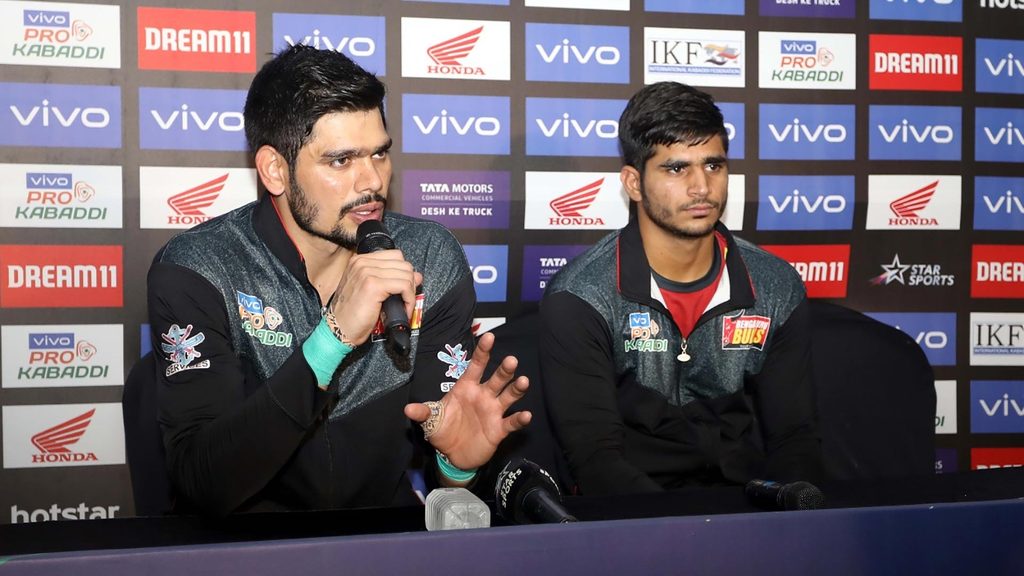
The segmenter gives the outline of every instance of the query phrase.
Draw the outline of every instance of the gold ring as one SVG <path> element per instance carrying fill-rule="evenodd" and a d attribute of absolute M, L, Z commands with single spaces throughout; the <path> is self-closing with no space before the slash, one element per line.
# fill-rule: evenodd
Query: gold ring
<path fill-rule="evenodd" d="M 444 416 L 444 404 L 439 401 L 429 401 L 422 403 L 429 408 L 431 413 L 427 420 L 421 423 L 425 439 L 429 439 L 439 429 Z"/>

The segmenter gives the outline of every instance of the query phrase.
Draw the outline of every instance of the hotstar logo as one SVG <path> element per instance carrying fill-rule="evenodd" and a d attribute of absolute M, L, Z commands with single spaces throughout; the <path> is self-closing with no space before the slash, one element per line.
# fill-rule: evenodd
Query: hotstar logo
<path fill-rule="evenodd" d="M 604 225 L 602 218 L 591 218 L 583 217 L 581 211 L 589 208 L 596 198 L 604 182 L 604 177 L 599 179 L 552 200 L 549 205 L 559 217 L 549 219 L 552 225 Z"/>
<path fill-rule="evenodd" d="M 461 60 L 471 52 L 477 43 L 483 30 L 483 25 L 463 34 L 434 45 L 428 48 L 427 53 L 438 66 L 428 66 L 428 72 L 433 73 L 471 75 L 483 75 L 484 71 L 479 67 L 463 66 Z"/>
<path fill-rule="evenodd" d="M 229 176 L 226 172 L 224 175 L 172 196 L 167 200 L 167 204 L 175 211 L 178 216 L 168 216 L 168 224 L 198 224 L 211 218 L 201 210 L 209 207 L 217 200 Z"/>
<path fill-rule="evenodd" d="M 42 454 L 32 456 L 33 463 L 54 462 L 69 462 L 96 461 L 97 457 L 93 452 L 83 453 L 72 452 L 68 447 L 78 442 L 84 434 L 90 423 L 95 412 L 95 408 L 76 417 L 34 435 L 31 439 L 32 443 Z"/>

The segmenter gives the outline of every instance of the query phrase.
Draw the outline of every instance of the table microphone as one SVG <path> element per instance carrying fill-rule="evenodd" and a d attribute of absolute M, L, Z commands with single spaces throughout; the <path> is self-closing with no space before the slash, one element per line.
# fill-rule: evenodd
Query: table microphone
<path fill-rule="evenodd" d="M 507 463 L 499 475 L 495 487 L 496 512 L 504 519 L 515 524 L 554 523 L 566 523 L 579 521 L 562 506 L 560 492 L 554 479 L 545 471 L 532 461 L 520 457 Z"/>
<path fill-rule="evenodd" d="M 400 294 L 390 294 L 381 305 L 383 314 L 382 321 L 388 343 L 399 356 L 407 356 L 411 348 L 410 339 L 410 326 L 403 299 Z M 357 230 L 357 242 L 356 253 L 363 254 L 393 249 L 395 245 L 393 240 L 388 234 L 382 223 L 377 220 L 366 220 L 360 224 Z"/>
<path fill-rule="evenodd" d="M 756 479 L 748 482 L 745 487 L 745 493 L 752 502 L 759 507 L 771 510 L 808 510 L 821 508 L 824 504 L 824 495 L 815 485 L 805 481 L 800 481 L 783 484 L 768 480 L 760 480 Z"/>

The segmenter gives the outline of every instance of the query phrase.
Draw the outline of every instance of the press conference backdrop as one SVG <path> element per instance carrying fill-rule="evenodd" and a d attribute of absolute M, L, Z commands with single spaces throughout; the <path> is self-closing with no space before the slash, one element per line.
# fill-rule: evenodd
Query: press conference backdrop
<path fill-rule="evenodd" d="M 477 283 L 479 332 L 533 307 L 550 276 L 587 246 L 626 222 L 626 200 L 618 182 L 617 119 L 628 97 L 644 84 L 668 79 L 698 85 L 715 95 L 725 113 L 730 141 L 730 191 L 726 225 L 794 264 L 812 297 L 832 299 L 899 327 L 919 342 L 936 370 L 938 399 L 936 471 L 1024 465 L 1024 241 L 1024 0 L 565 0 L 363 1 L 70 3 L 0 2 L 0 341 L 2 345 L 0 523 L 132 515 L 119 402 L 123 377 L 148 347 L 144 279 L 153 254 L 172 234 L 256 199 L 255 174 L 245 149 L 241 109 L 250 78 L 271 53 L 296 42 L 343 52 L 386 80 L 388 124 L 395 141 L 391 209 L 445 223 L 463 242 Z"/>

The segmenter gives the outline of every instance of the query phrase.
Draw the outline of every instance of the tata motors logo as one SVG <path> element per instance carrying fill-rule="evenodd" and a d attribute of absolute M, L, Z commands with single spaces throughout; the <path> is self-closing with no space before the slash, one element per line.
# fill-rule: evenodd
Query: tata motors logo
<path fill-rule="evenodd" d="M 122 228 L 122 175 L 120 166 L 13 164 L 0 164 L 0 226 L 23 228 Z"/>
<path fill-rule="evenodd" d="M 580 245 L 551 245 L 549 246 L 525 246 L 523 256 L 522 294 L 520 299 L 525 302 L 535 302 L 540 300 L 549 282 L 566 264 L 585 251 L 590 246 Z"/>
<path fill-rule="evenodd" d="M 402 77 L 475 79 L 488 80 L 510 80 L 510 29 L 509 22 L 419 18 L 402 18 Z"/>
<path fill-rule="evenodd" d="M 0 64 L 94 68 L 120 68 L 120 8 L 115 6 L 44 2 L 24 2 L 0 1 L 0 52 Z"/>
<path fill-rule="evenodd" d="M 851 160 L 855 159 L 855 105 L 773 104 L 760 104 L 759 109 L 760 132 L 759 139 L 760 159 Z"/>
<path fill-rule="evenodd" d="M 745 33 L 741 30 L 731 30 L 644 28 L 644 83 L 649 84 L 661 81 L 673 81 L 700 86 L 741 87 L 745 86 L 746 54 Z"/>
<path fill-rule="evenodd" d="M 806 288 L 808 297 L 815 298 L 845 298 L 847 294 L 850 245 L 764 245 L 764 249 L 789 262 L 800 276 Z"/>
<path fill-rule="evenodd" d="M 806 0 L 802 1 L 786 0 L 759 0 L 760 15 L 765 16 L 800 17 L 829 18 L 855 18 L 855 0 Z"/>
<path fill-rule="evenodd" d="M 894 327 L 906 333 L 921 347 L 932 366 L 956 366 L 956 314 L 951 312 L 923 313 L 871 312 L 866 314 L 879 321 Z"/>
<path fill-rule="evenodd" d="M 850 230 L 852 226 L 855 191 L 853 176 L 760 176 L 759 181 L 758 230 Z"/>
<path fill-rule="evenodd" d="M 870 19 L 951 22 L 961 22 L 963 18 L 963 6 L 961 0 L 870 0 Z"/>
<path fill-rule="evenodd" d="M 526 155 L 609 157 L 618 157 L 618 119 L 627 103 L 623 100 L 550 98 L 526 98 Z"/>
<path fill-rule="evenodd" d="M 960 229 L 961 189 L 961 177 L 949 175 L 941 176 L 917 175 L 868 175 L 868 204 L 866 230 L 888 229 L 911 230 L 932 229 L 955 230 Z"/>
<path fill-rule="evenodd" d="M 869 109 L 869 159 L 874 160 L 940 160 L 959 161 L 961 157 L 962 139 L 961 108 L 942 106 L 902 106 L 872 105 Z"/>
<path fill-rule="evenodd" d="M 871 34 L 869 38 L 869 86 L 871 90 L 962 91 L 963 50 L 962 37 L 896 35 Z"/>
<path fill-rule="evenodd" d="M 985 245 L 977 244 L 972 246 L 972 271 L 971 298 L 1024 298 L 1024 245 Z"/>
<path fill-rule="evenodd" d="M 934 384 L 936 393 L 935 434 L 957 434 L 957 415 L 956 384 L 956 380 L 936 380 Z"/>
<path fill-rule="evenodd" d="M 0 145 L 17 146 L 93 148 L 121 148 L 121 95 L 119 86 L 102 86 L 58 84 L 0 83 Z"/>
<path fill-rule="evenodd" d="M 618 173 L 542 172 L 525 172 L 525 229 L 618 229 L 625 225 L 628 219 L 628 198 L 622 188 Z"/>
<path fill-rule="evenodd" d="M 971 312 L 970 317 L 970 366 L 1024 366 L 1024 313 L 991 313 Z"/>
<path fill-rule="evenodd" d="M 145 149 L 240 151 L 248 150 L 245 138 L 243 110 L 246 94 L 243 90 L 162 88 L 140 87 L 139 92 L 139 110 L 140 148 Z"/>
<path fill-rule="evenodd" d="M 763 88 L 821 89 L 852 90 L 856 88 L 856 43 L 854 34 L 812 34 L 789 32 L 759 32 L 759 86 Z"/>
<path fill-rule="evenodd" d="M 222 72 L 255 72 L 256 68 L 256 12 L 144 7 L 138 7 L 138 56 L 140 69 Z"/>
<path fill-rule="evenodd" d="M 1024 178 L 996 177 L 977 176 L 975 181 L 974 228 L 978 230 L 1024 230 Z"/>
<path fill-rule="evenodd" d="M 0 245 L 0 308 L 122 307 L 123 302 L 122 246 L 106 245 Z"/>
<path fill-rule="evenodd" d="M 0 343 L 2 347 L 3 369 L 2 388 L 34 388 L 96 386 L 119 386 L 123 384 L 123 328 L 120 324 L 92 325 L 5 325 L 0 328 Z"/>
<path fill-rule="evenodd" d="M 464 249 L 473 277 L 476 294 L 478 302 L 505 302 L 507 298 L 508 268 L 508 245 L 465 245 Z"/>
<path fill-rule="evenodd" d="M 976 42 L 975 70 L 976 74 L 976 92 L 1023 94 L 1024 87 L 1024 41 L 1017 40 L 985 39 L 978 38 Z"/>
<path fill-rule="evenodd" d="M 255 170 L 236 168 L 148 167 L 140 167 L 139 178 L 140 214 L 140 227 L 144 229 L 159 228 L 169 228 L 186 229 L 256 200 L 257 187 Z"/>
<path fill-rule="evenodd" d="M 525 57 L 526 77 L 527 81 L 574 82 L 626 84 L 630 81 L 629 61 L 629 28 L 622 26 L 597 26 L 562 24 L 526 23 Z"/>
<path fill-rule="evenodd" d="M 716 103 L 723 115 L 725 127 L 729 145 L 728 152 L 729 159 L 743 159 L 745 154 L 745 105 L 742 103 L 720 103 Z"/>
<path fill-rule="evenodd" d="M 976 131 L 975 136 L 975 160 L 981 162 L 1024 162 L 1024 109 L 988 108 L 977 108 L 975 112 Z"/>
<path fill-rule="evenodd" d="M 1024 381 L 971 381 L 971 433 L 1017 433 L 1024 432 Z"/>
<path fill-rule="evenodd" d="M 507 155 L 510 150 L 510 99 L 505 97 L 423 94 L 402 94 L 402 145 L 403 151 L 408 153 Z"/>
<path fill-rule="evenodd" d="M 402 190 L 403 212 L 409 215 L 425 218 L 439 222 L 450 228 L 468 228 L 477 229 L 488 228 L 507 229 L 509 224 L 510 189 L 510 173 L 506 171 L 455 171 L 407 170 L 402 173 Z"/>
<path fill-rule="evenodd" d="M 385 18 L 381 16 L 358 16 L 327 14 L 302 14 L 274 13 L 272 17 L 274 45 L 275 53 L 295 45 L 307 45 L 323 50 L 331 50 L 344 54 L 352 59 L 363 68 L 379 76 L 384 76 L 386 71 L 386 35 Z"/>
<path fill-rule="evenodd" d="M 121 403 L 111 403 L 11 406 L 2 406 L 4 468 L 38 468 L 125 464 L 123 425 Z"/>
<path fill-rule="evenodd" d="M 971 468 L 979 470 L 1005 468 L 1015 468 L 1024 467 L 1024 448 L 971 448 Z"/>
<path fill-rule="evenodd" d="M 649 12 L 662 12 L 685 13 L 739 15 L 744 15 L 744 0 L 717 0 L 710 2 L 706 0 L 644 0 L 644 9 Z"/>

